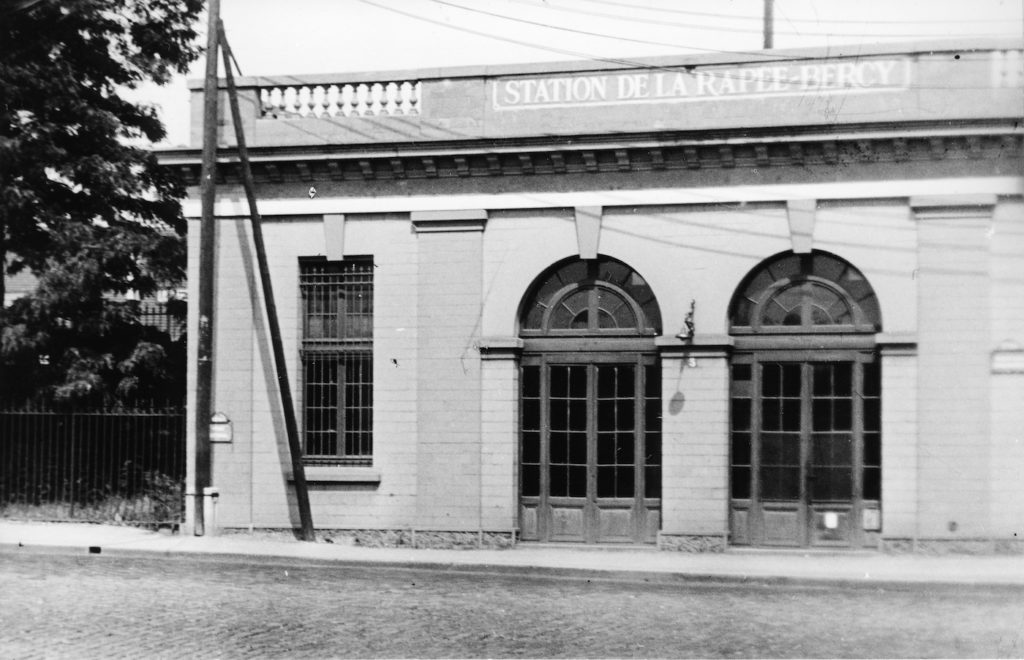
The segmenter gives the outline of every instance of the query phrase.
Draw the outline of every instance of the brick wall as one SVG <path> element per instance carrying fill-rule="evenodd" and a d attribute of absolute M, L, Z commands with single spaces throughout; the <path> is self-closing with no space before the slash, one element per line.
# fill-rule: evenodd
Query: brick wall
<path fill-rule="evenodd" d="M 416 406 L 418 427 L 417 462 L 417 524 L 424 529 L 453 530 L 478 529 L 481 517 L 481 381 L 479 353 L 479 322 L 481 307 L 482 231 L 425 231 L 417 234 L 419 269 L 417 274 L 418 362 L 419 375 Z"/>
<path fill-rule="evenodd" d="M 380 483 L 314 483 L 310 494 L 317 527 L 504 531 L 514 524 L 516 513 L 518 370 L 511 356 L 481 361 L 477 346 L 483 336 L 514 337 L 517 305 L 532 280 L 551 263 L 575 253 L 576 243 L 571 211 L 557 210 L 493 212 L 485 231 L 414 233 L 407 214 L 347 216 L 344 235 L 346 255 L 373 255 L 375 264 L 374 465 Z M 817 247 L 836 252 L 863 270 L 879 295 L 886 332 L 917 333 L 919 350 L 883 352 L 883 535 L 893 537 L 1012 535 L 1024 517 L 1024 493 L 1017 466 L 1024 464 L 1023 375 L 991 373 L 991 349 L 1006 342 L 1024 344 L 1024 236 L 1018 227 L 1024 204 L 1003 200 L 994 218 L 910 211 L 891 202 L 823 205 L 816 230 Z M 253 288 L 255 258 L 248 246 L 248 220 L 226 219 L 219 222 L 214 410 L 225 412 L 234 423 L 235 443 L 214 446 L 214 484 L 221 489 L 220 523 L 231 526 L 290 526 L 298 519 L 288 479 L 290 468 L 261 298 Z M 665 336 L 679 331 L 691 299 L 697 300 L 697 328 L 700 335 L 726 332 L 726 307 L 734 287 L 759 261 L 789 246 L 784 210 L 776 204 L 750 205 L 741 210 L 710 206 L 607 209 L 599 249 L 637 268 L 652 286 L 661 306 Z M 718 536 L 727 530 L 728 474 L 728 357 L 700 354 L 694 368 L 679 353 L 663 359 L 663 533 Z M 300 412 L 298 258 L 325 253 L 322 217 L 274 218 L 264 225 L 290 375 Z M 190 296 L 196 300 L 198 222 L 190 223 Z"/>
<path fill-rule="evenodd" d="M 576 254 L 577 248 L 575 231 L 571 209 L 550 209 L 552 210 L 507 211 L 490 213 L 483 239 L 484 258 L 483 269 L 483 306 L 481 322 L 481 334 L 485 337 L 515 336 L 518 332 L 518 305 L 532 282 L 543 271 L 557 261 Z"/>
<path fill-rule="evenodd" d="M 697 357 L 695 366 L 689 366 L 683 357 L 667 357 L 662 359 L 663 439 L 662 532 L 666 534 L 723 535 L 728 531 L 728 360 L 722 357 Z"/>
<path fill-rule="evenodd" d="M 1006 366 L 1005 361 L 1020 357 L 1024 344 L 1024 221 L 1024 203 L 1018 200 L 1002 200 L 994 211 L 990 261 L 991 275 L 990 301 L 991 307 L 991 341 L 996 351 L 992 358 L 991 441 L 991 534 L 998 538 L 1024 540 L 1024 426 L 1024 368 Z"/>
<path fill-rule="evenodd" d="M 484 359 L 481 364 L 482 397 L 480 442 L 481 446 L 481 507 L 483 519 L 482 527 L 486 530 L 512 529 L 517 524 L 518 462 L 518 403 L 519 397 L 518 366 L 514 359 L 504 357 L 500 359 Z"/>
<path fill-rule="evenodd" d="M 882 534 L 887 537 L 911 538 L 917 535 L 918 497 L 918 440 L 917 357 L 911 352 L 896 353 L 884 352 L 881 358 L 882 378 L 882 486 L 881 490 Z"/>
<path fill-rule="evenodd" d="M 918 463 L 918 531 L 922 537 L 968 537 L 987 534 L 990 502 L 989 473 L 990 464 L 989 367 L 989 240 L 987 232 L 991 224 L 990 210 L 950 209 L 918 210 L 919 260 L 919 355 L 918 404 L 919 426 Z"/>
<path fill-rule="evenodd" d="M 819 202 L 814 231 L 814 248 L 831 252 L 847 260 L 863 273 L 876 293 L 881 311 L 883 333 L 914 333 L 918 325 L 916 300 L 918 281 L 914 272 L 917 267 L 917 226 L 906 204 L 890 200 L 844 200 L 829 202 Z"/>
<path fill-rule="evenodd" d="M 232 443 L 216 443 L 211 446 L 213 469 L 211 483 L 226 494 L 218 502 L 218 524 L 230 521 L 248 521 L 252 516 L 252 499 L 249 494 L 254 468 L 252 448 L 253 388 L 245 385 L 254 381 L 255 343 L 257 333 L 266 334 L 255 255 L 250 248 L 251 236 L 248 219 L 223 219 L 218 221 L 218 242 L 215 295 L 214 374 L 213 411 L 226 413 L 231 421 L 234 439 Z"/>
<path fill-rule="evenodd" d="M 262 300 L 251 284 L 256 276 L 255 258 L 247 242 L 247 221 L 220 220 L 217 272 L 218 317 L 216 323 L 215 409 L 225 412 L 234 424 L 234 443 L 214 446 L 214 484 L 220 488 L 219 522 L 224 526 L 289 527 L 297 524 L 298 514 L 290 477 L 290 460 Z M 408 527 L 414 525 L 416 477 L 416 317 L 408 312 L 415 307 L 415 299 L 416 247 L 404 219 L 377 217 L 346 222 L 346 255 L 373 255 L 375 284 L 374 371 L 375 382 L 374 469 L 382 475 L 379 483 L 311 482 L 310 495 L 314 524 L 318 527 Z M 292 391 L 301 425 L 302 396 L 299 351 L 301 319 L 298 291 L 298 258 L 325 254 L 321 217 L 273 219 L 263 225 Z"/>

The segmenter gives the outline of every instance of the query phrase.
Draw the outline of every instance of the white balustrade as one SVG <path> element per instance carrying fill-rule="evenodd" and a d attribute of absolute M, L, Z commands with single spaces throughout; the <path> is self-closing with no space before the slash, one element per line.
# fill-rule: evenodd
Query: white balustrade
<path fill-rule="evenodd" d="M 264 87 L 259 90 L 262 118 L 281 119 L 307 119 L 326 118 L 409 116 L 421 114 L 421 82 L 393 81 L 378 83 L 276 86 Z"/>

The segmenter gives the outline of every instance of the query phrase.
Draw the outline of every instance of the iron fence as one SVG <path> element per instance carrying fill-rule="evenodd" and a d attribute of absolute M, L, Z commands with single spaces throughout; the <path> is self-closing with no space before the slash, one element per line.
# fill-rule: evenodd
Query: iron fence
<path fill-rule="evenodd" d="M 13 405 L 0 402 L 0 516 L 7 518 L 64 521 L 114 522 L 128 524 L 176 525 L 183 520 L 185 465 L 185 414 L 183 408 L 171 406 L 136 406 L 129 408 L 70 408 L 53 405 Z"/>

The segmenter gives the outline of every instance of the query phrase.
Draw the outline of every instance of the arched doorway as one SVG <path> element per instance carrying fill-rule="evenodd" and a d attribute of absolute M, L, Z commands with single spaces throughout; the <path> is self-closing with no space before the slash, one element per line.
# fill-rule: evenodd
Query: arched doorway
<path fill-rule="evenodd" d="M 735 345 L 731 368 L 730 527 L 733 544 L 792 546 L 862 546 L 873 542 L 881 528 L 881 374 L 875 348 L 875 335 L 882 328 L 877 296 L 860 270 L 835 255 L 815 250 L 808 254 L 783 253 L 764 261 L 743 280 L 730 303 L 730 329 Z"/>
<path fill-rule="evenodd" d="M 602 256 L 592 260 L 569 259 L 555 264 L 533 282 L 520 307 L 520 335 L 525 346 L 521 363 L 520 448 L 520 528 L 522 540 L 585 542 L 654 542 L 660 525 L 661 404 L 660 377 L 654 338 L 662 332 L 659 307 L 650 287 L 638 273 L 618 260 Z"/>

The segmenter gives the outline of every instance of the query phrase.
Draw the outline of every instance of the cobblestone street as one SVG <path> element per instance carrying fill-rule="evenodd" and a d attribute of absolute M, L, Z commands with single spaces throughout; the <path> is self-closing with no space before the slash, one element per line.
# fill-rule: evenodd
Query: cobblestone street
<path fill-rule="evenodd" d="M 525 572 L 494 573 L 339 565 L 298 561 L 221 558 L 52 554 L 12 550 L 0 553 L 0 654 L 8 658 L 63 657 L 490 657 L 598 656 L 653 657 L 881 657 L 1019 657 L 1024 655 L 1024 595 L 1019 589 L 989 590 L 960 587 L 850 588 L 761 584 L 681 582 L 667 578 L 663 583 L 530 575 Z"/>

